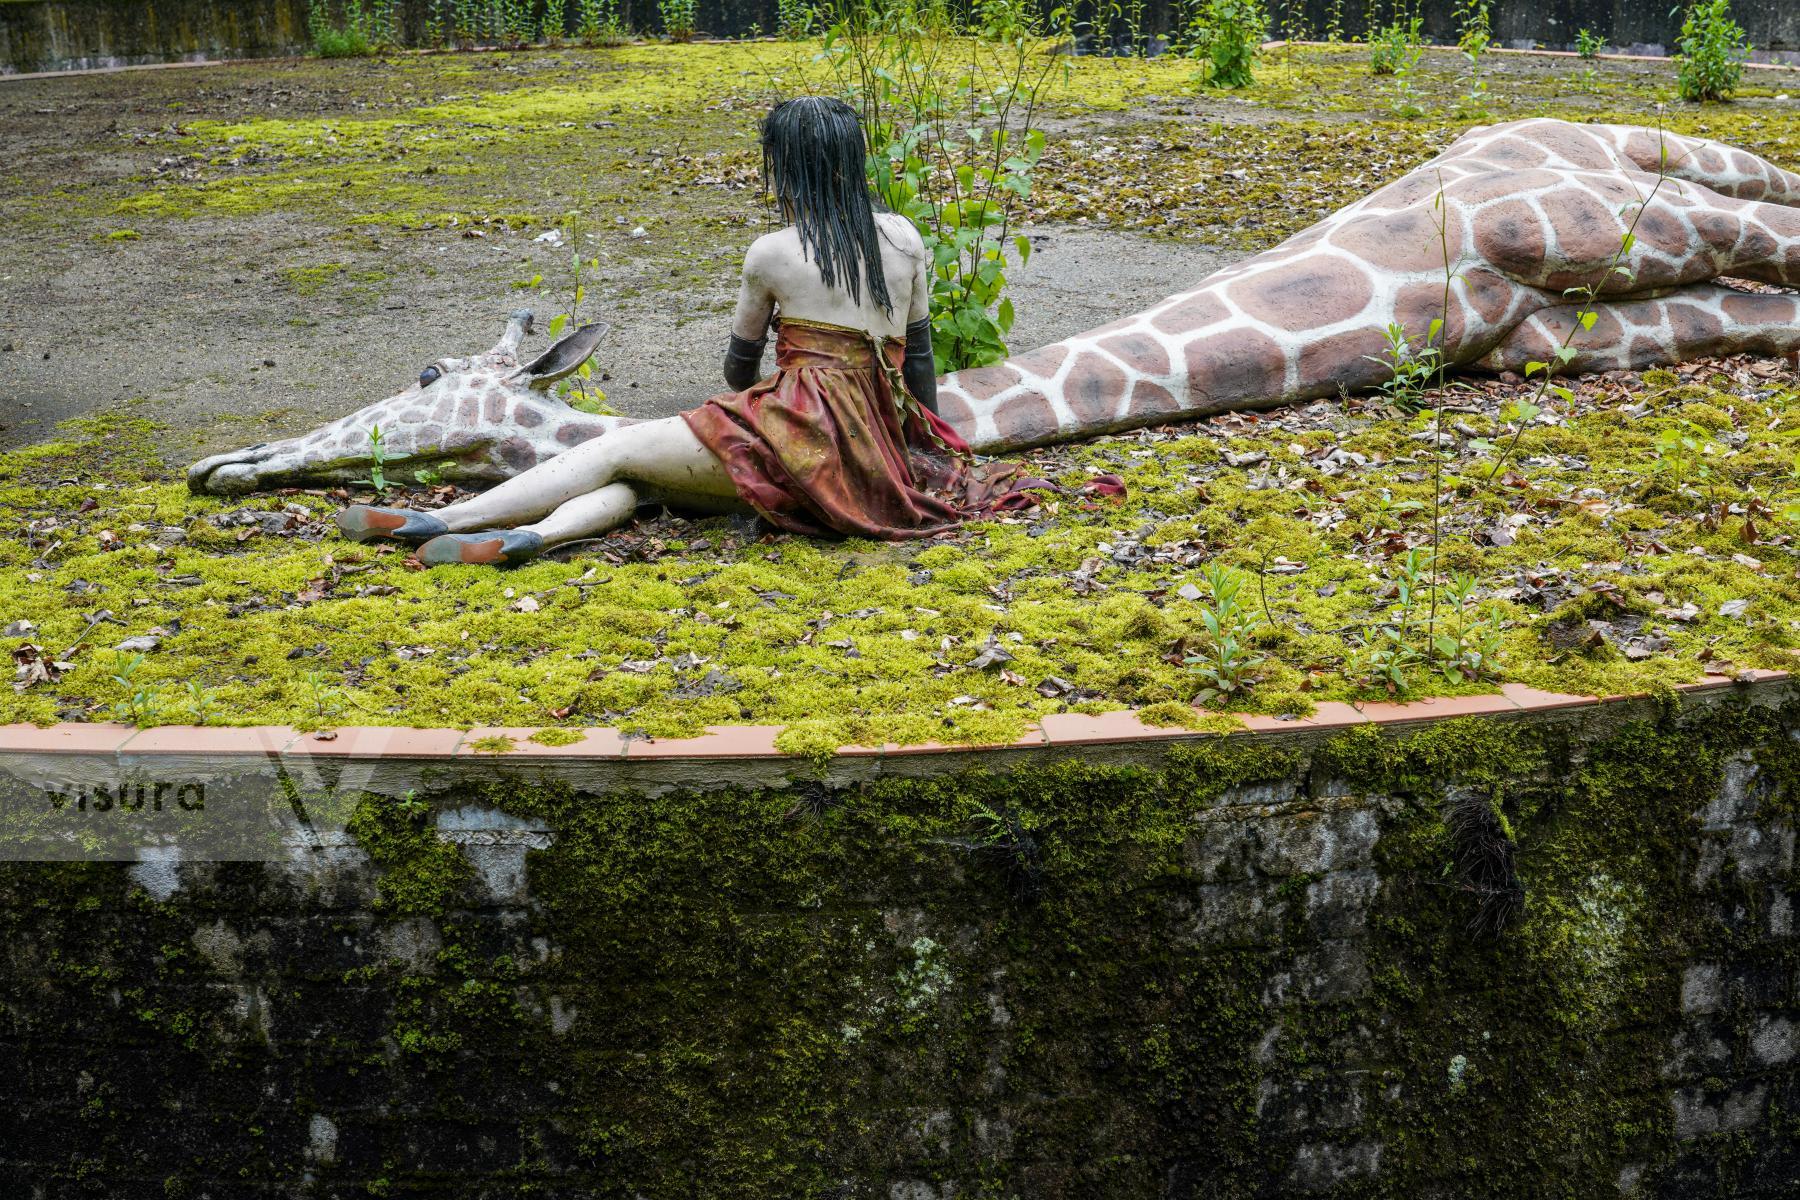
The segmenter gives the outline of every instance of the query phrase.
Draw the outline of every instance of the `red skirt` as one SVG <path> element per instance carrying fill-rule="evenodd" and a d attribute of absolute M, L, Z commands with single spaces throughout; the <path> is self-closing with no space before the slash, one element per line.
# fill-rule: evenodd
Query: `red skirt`
<path fill-rule="evenodd" d="M 963 521 L 1038 503 L 1025 489 L 1056 489 L 1012 463 L 975 463 L 966 443 L 951 427 L 907 394 L 900 373 L 904 344 L 845 327 L 789 319 L 780 322 L 774 375 L 740 393 L 719 395 L 682 415 L 697 437 L 724 464 L 740 497 L 763 517 L 784 530 L 815 535 L 827 532 L 884 539 L 920 538 L 952 529 Z"/>

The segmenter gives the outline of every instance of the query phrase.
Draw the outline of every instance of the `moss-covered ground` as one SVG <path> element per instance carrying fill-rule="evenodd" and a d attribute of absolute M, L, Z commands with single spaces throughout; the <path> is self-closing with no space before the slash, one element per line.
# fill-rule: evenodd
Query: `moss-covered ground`
<path fill-rule="evenodd" d="M 610 724 L 651 735 L 691 734 L 712 723 L 786 723 L 791 745 L 1008 739 L 1040 713 L 1188 702 L 1203 686 L 1183 657 L 1207 647 L 1205 564 L 1239 568 L 1260 657 L 1232 708 L 1303 712 L 1314 700 L 1490 690 L 1501 679 L 1585 694 L 1643 690 L 1717 671 L 1789 665 L 1800 611 L 1787 518 L 1800 436 L 1789 411 L 1800 395 L 1740 369 L 1683 384 L 1675 374 L 1649 373 L 1636 409 L 1624 384 L 1596 379 L 1566 421 L 1525 431 L 1509 467 L 1462 439 L 1443 455 L 1437 539 L 1441 578 L 1469 574 L 1476 589 L 1460 614 L 1445 587 L 1401 592 L 1407 551 L 1432 545 L 1430 421 L 1373 404 L 1354 411 L 1312 409 L 1139 434 L 1032 456 L 1072 489 L 1034 514 L 974 526 L 927 544 L 834 543 L 769 534 L 741 519 L 663 517 L 519 570 L 413 570 L 402 553 L 341 543 L 327 519 L 344 494 L 296 493 L 245 503 L 193 497 L 144 450 L 142 425 L 116 421 L 1 459 L 0 617 L 34 625 L 12 633 L 68 666 L 0 703 L 9 720 L 122 715 L 143 722 L 207 719 L 244 723 L 478 725 Z M 1413 665 L 1395 682 L 1369 654 L 1389 627 L 1423 650 L 1427 631 L 1455 638 L 1488 621 L 1501 631 L 1495 670 L 1476 678 Z M 1492 396 L 1468 389 L 1454 424 L 1493 435 Z M 1125 478 L 1123 502 L 1082 496 L 1080 481 L 1103 469 Z M 143 635 L 160 639 L 131 672 L 115 645 Z M 1656 447 L 1670 429 L 1695 444 L 1692 453 Z"/>
<path fill-rule="evenodd" d="M 1123 503 L 1072 493 L 1026 517 L 973 526 L 953 539 L 901 546 L 774 537 L 741 522 L 660 517 L 520 571 L 414 571 L 399 556 L 337 542 L 325 520 L 345 494 L 265 496 L 247 504 L 189 497 L 176 470 L 197 437 L 155 427 L 154 412 L 132 404 L 0 459 L 0 620 L 23 673 L 0 719 L 539 725 L 605 724 L 662 737 L 728 721 L 788 724 L 788 745 L 1005 740 L 1041 712 L 1151 705 L 1170 722 L 1205 684 L 1182 659 L 1206 647 L 1199 571 L 1214 561 L 1244 570 L 1256 663 L 1218 707 L 1302 712 L 1315 700 L 1487 690 L 1506 680 L 1583 693 L 1646 690 L 1715 670 L 1787 666 L 1798 620 L 1788 504 L 1796 497 L 1795 376 L 1780 363 L 1743 361 L 1575 383 L 1576 401 L 1551 406 L 1496 475 L 1503 385 L 1461 385 L 1439 396 L 1447 448 L 1434 458 L 1429 418 L 1358 400 L 1123 437 L 1037 456 L 1041 469 L 1074 484 L 1102 469 L 1125 477 Z M 167 122 L 145 135 L 156 169 L 70 183 L 24 170 L 0 180 L 0 218 L 15 229 L 177 245 L 190 223 L 289 214 L 327 231 L 314 259 L 282 273 L 297 299 L 367 295 L 400 260 L 360 246 L 358 229 L 531 230 L 576 207 L 677 306 L 697 276 L 731 259 L 760 214 L 752 118 L 771 97 L 828 83 L 807 46 L 761 43 L 220 68 L 161 95 Z M 1536 113 L 1645 123 L 1673 90 L 1671 67 L 1508 56 L 1490 60 L 1486 98 L 1472 107 L 1460 57 L 1431 53 L 1407 97 L 1367 75 L 1361 50 L 1277 51 L 1245 93 L 1207 94 L 1181 61 L 1073 60 L 1052 76 L 1049 149 L 1029 218 L 1259 250 L 1416 164 L 1467 126 Z M 1755 73 L 1735 105 L 1668 108 L 1666 122 L 1800 164 L 1788 73 Z M 1500 644 L 1492 670 L 1448 674 L 1422 663 L 1383 672 L 1384 626 L 1415 647 L 1494 619 Z M 1408 552 L 1436 545 L 1440 583 L 1466 573 L 1475 588 L 1461 616 L 1443 589 L 1401 580 Z M 140 660 L 113 647 L 139 635 L 158 639 Z M 670 235 L 631 240 L 635 223 Z"/>

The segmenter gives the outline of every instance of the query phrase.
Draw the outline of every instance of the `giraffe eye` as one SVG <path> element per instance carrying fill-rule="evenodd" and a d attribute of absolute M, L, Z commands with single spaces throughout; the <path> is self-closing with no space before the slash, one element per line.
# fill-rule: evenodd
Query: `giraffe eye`
<path fill-rule="evenodd" d="M 434 365 L 424 369 L 419 376 L 419 384 L 421 389 L 428 388 L 441 377 L 442 373 L 438 367 Z"/>

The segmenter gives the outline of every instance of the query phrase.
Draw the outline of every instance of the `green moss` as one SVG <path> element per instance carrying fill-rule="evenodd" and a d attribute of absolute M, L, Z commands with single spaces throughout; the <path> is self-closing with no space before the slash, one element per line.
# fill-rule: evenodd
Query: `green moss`
<path fill-rule="evenodd" d="M 336 542 L 254 535 L 221 518 L 241 505 L 192 496 L 147 452 L 148 427 L 125 418 L 73 427 L 68 441 L 0 455 L 0 504 L 15 520 L 0 549 L 0 615 L 34 621 L 40 645 L 75 644 L 93 607 L 123 615 L 118 637 L 174 628 L 133 679 L 161 696 L 161 721 L 189 720 L 187 681 L 209 687 L 214 711 L 244 723 L 534 725 L 547 708 L 652 736 L 693 736 L 711 724 L 785 724 L 781 749 L 818 756 L 843 745 L 1012 741 L 1040 713 L 1136 707 L 1174 718 L 1202 685 L 1174 650 L 1202 636 L 1199 606 L 1176 595 L 1194 572 L 1150 557 L 1115 563 L 1103 549 L 1140 536 L 1149 551 L 1194 545 L 1253 576 L 1258 678 L 1234 709 L 1304 714 L 1316 700 L 1387 696 L 1366 682 L 1359 643 L 1372 622 L 1392 620 L 1392 570 L 1358 541 L 1377 522 L 1429 540 L 1424 507 L 1394 515 L 1392 504 L 1428 499 L 1428 475 L 1370 469 L 1360 481 L 1327 480 L 1278 433 L 1230 439 L 1234 449 L 1264 451 L 1296 481 L 1331 489 L 1329 505 L 1309 490 L 1266 489 L 1218 460 L 1217 441 L 1202 429 L 1144 443 L 1118 441 L 1069 448 L 1046 470 L 1076 477 L 1100 470 L 1121 472 L 1130 492 L 1123 506 L 1059 512 L 1040 528 L 1002 522 L 973 526 L 958 540 L 925 547 L 796 539 L 749 543 L 724 520 L 687 521 L 663 532 L 672 549 L 653 562 L 610 563 L 581 554 L 504 573 L 473 569 L 408 572 L 396 556 Z M 1561 605 L 1546 610 L 1515 594 L 1478 601 L 1503 621 L 1499 679 L 1590 695 L 1655 690 L 1697 678 L 1706 662 L 1785 668 L 1800 608 L 1796 581 L 1768 565 L 1779 550 L 1745 546 L 1742 517 L 1713 518 L 1723 504 L 1784 503 L 1788 463 L 1800 449 L 1800 424 L 1783 421 L 1794 391 L 1753 398 L 1701 388 L 1704 404 L 1754 433 L 1684 488 L 1655 470 L 1655 434 L 1678 414 L 1623 421 L 1608 407 L 1523 437 L 1519 468 L 1540 515 L 1508 546 L 1478 546 L 1474 537 L 1513 502 L 1486 486 L 1481 460 L 1470 460 L 1443 511 L 1445 571 L 1469 571 L 1489 590 L 1550 578 Z M 63 679 L 0 698 L 0 719 L 43 721 L 65 712 L 105 714 L 123 697 L 106 644 L 90 644 Z M 1367 417 L 1341 431 L 1339 444 L 1381 460 L 1406 443 L 1403 423 Z M 1636 660 L 1609 645 L 1565 651 L 1552 639 L 1602 620 L 1622 647 L 1628 635 L 1662 639 L 1651 655 Z M 1495 685 L 1413 673 L 1411 694 L 1480 692 Z M 1557 500 L 1598 484 L 1614 497 L 1604 515 Z M 1002 670 L 969 667 L 990 638 L 1012 656 Z M 46 561 L 31 522 L 53 521 L 58 552 Z M 325 520 L 331 502 L 303 494 L 282 500 Z M 1096 589 L 1080 596 L 1068 580 L 1086 562 Z M 1349 516 L 1325 529 L 1310 518 L 1340 505 Z M 1264 568 L 1280 557 L 1305 568 L 1277 576 Z M 535 597 L 538 611 L 519 612 L 507 593 Z M 731 686 L 693 689 L 715 669 Z M 1426 596 L 1410 619 L 1421 632 L 1429 616 Z"/>
<path fill-rule="evenodd" d="M 1403 1195 L 1443 1179 L 1445 1163 L 1466 1163 L 1471 1174 L 1452 1190 L 1467 1194 L 1508 1194 L 1503 1186 L 1477 1178 L 1484 1164 L 1499 1160 L 1540 1181 L 1532 1187 L 1546 1195 L 1578 1197 L 1605 1190 L 1621 1161 L 1653 1163 L 1666 1157 L 1671 1135 L 1666 1082 L 1658 1072 L 1677 1013 L 1681 967 L 1718 935 L 1691 902 L 1690 820 L 1720 787 L 1725 760 L 1752 747 L 1785 754 L 1787 715 L 1738 706 L 1684 717 L 1672 706 L 1663 719 L 1637 721 L 1588 746 L 1549 726 L 1531 730 L 1461 722 L 1420 739 L 1356 731 L 1339 740 L 1340 765 L 1398 796 L 1404 806 L 1383 832 L 1381 870 L 1386 883 L 1385 963 L 1375 971 L 1410 1064 L 1387 1081 L 1432 1108 L 1382 1119 L 1384 1185 Z M 1453 855 L 1433 779 L 1483 788 L 1508 818 L 1527 895 L 1524 919 L 1497 939 L 1475 939 L 1461 929 L 1474 902 L 1438 885 Z M 1559 1068 L 1525 1085 L 1518 1064 L 1551 1061 Z M 1464 1060 L 1460 1086 L 1446 1084 L 1444 1064 Z M 1454 761 L 1465 756 L 1477 769 L 1459 777 Z M 1451 977 L 1474 982 L 1446 992 Z"/>
<path fill-rule="evenodd" d="M 1380 1185 L 1346 1181 L 1344 1194 L 1587 1197 L 1616 1192 L 1621 1165 L 1665 1161 L 1673 1145 L 1664 1079 L 1682 963 L 1743 949 L 1744 935 L 1690 906 L 1690 825 L 1731 755 L 1753 749 L 1772 786 L 1765 812 L 1794 814 L 1800 754 L 1784 715 L 1731 708 L 1708 717 L 1642 721 L 1588 746 L 1559 726 L 1461 721 L 1410 733 L 1360 726 L 1310 755 L 1241 738 L 1190 739 L 1147 767 L 1083 764 L 846 788 L 591 797 L 533 781 L 421 800 L 352 795 L 351 831 L 377 867 L 380 935 L 425 922 L 443 949 L 401 965 L 376 952 L 343 981 L 364 993 L 270 997 L 329 1030 L 313 1054 L 244 1051 L 231 988 L 181 950 L 196 910 L 131 893 L 123 930 L 118 871 L 105 864 L 30 864 L 6 873 L 0 937 L 33 960 L 34 1030 L 83 1069 L 84 1125 L 122 1137 L 146 1044 L 165 1079 L 218 1085 L 193 1112 L 314 1066 L 319 1111 L 376 1111 L 421 1095 L 425 1119 L 488 1132 L 518 1106 L 555 1115 L 505 1147 L 506 1184 L 523 1196 L 568 1169 L 595 1195 L 813 1195 L 897 1169 L 985 1194 L 1242 1196 L 1281 1178 L 1282 1099 L 1356 1079 L 1355 1115 L 1333 1137 L 1382 1145 Z M 1348 416 L 1330 431 L 1126 439 L 1076 449 L 1059 471 L 1119 470 L 1131 486 L 1124 505 L 986 525 L 934 547 L 746 540 L 721 520 L 680 525 L 660 559 L 616 564 L 590 553 L 510 572 L 415 573 L 363 547 L 239 533 L 213 518 L 292 502 L 323 518 L 325 498 L 194 499 L 149 450 L 152 432 L 128 413 L 0 457 L 0 623 L 30 618 L 44 647 L 71 646 L 100 607 L 129 624 L 100 626 L 65 678 L 0 701 L 0 721 L 111 712 L 112 638 L 171 629 L 142 672 L 179 720 L 187 680 L 203 682 L 231 720 L 535 726 L 546 713 L 667 737 L 726 722 L 785 723 L 782 748 L 821 757 L 843 743 L 1005 742 L 1039 714 L 1133 706 L 1185 726 L 1196 684 L 1176 648 L 1199 629 L 1189 569 L 1100 547 L 1194 548 L 1254 574 L 1263 666 L 1245 705 L 1267 712 L 1377 695 L 1354 666 L 1361 632 L 1390 615 L 1390 565 L 1357 537 L 1384 519 L 1418 545 L 1423 518 L 1381 514 L 1430 494 L 1405 420 Z M 641 254 L 716 250 L 749 209 L 749 117 L 766 82 L 732 72 L 727 52 L 421 59 L 334 78 L 362 115 L 181 127 L 204 178 L 112 184 L 50 204 L 16 190 L 2 203 L 26 227 L 40 208 L 105 235 L 113 205 L 167 220 L 284 211 L 343 226 L 552 220 L 574 198 L 685 232 Z M 1730 505 L 1788 500 L 1792 388 L 1759 398 L 1654 370 L 1639 393 L 1652 415 L 1628 420 L 1609 407 L 1523 438 L 1520 489 L 1488 488 L 1482 462 L 1453 464 L 1441 551 L 1446 567 L 1474 572 L 1506 622 L 1501 677 L 1556 690 L 1662 692 L 1712 663 L 1787 666 L 1800 597 L 1769 521 L 1754 545 Z M 1032 214 L 1257 248 L 1424 159 L 1465 124 L 1537 111 L 1634 119 L 1663 76 L 1601 66 L 1620 100 L 1501 70 L 1491 115 L 1451 115 L 1452 59 L 1427 60 L 1430 119 L 1387 120 L 1354 51 L 1303 51 L 1265 63 L 1259 88 L 1227 99 L 1189 93 L 1191 63 L 1080 60 L 1050 109 L 1060 123 Z M 1274 1024 L 1263 989 L 1294 986 L 1321 937 L 1306 918 L 1317 872 L 1282 878 L 1272 930 L 1207 941 L 1190 931 L 1235 879 L 1197 857 L 1209 820 L 1239 830 L 1270 784 L 1305 777 L 1297 825 L 1364 803 L 1382 824 L 1367 994 L 1288 1007 Z M 436 836 L 439 807 L 496 804 L 557 831 L 530 859 L 531 908 L 502 915 L 542 940 L 542 961 L 496 951 L 462 852 Z M 1468 933 L 1475 899 L 1452 885 L 1443 782 L 1482 789 L 1512 829 L 1529 898 L 1523 921 L 1491 941 Z M 1670 639 L 1650 660 L 1560 652 L 1544 636 L 1552 620 L 1627 617 Z M 1655 433 L 1683 420 L 1748 437 L 1684 487 L 1653 471 Z M 1676 110 L 1672 123 L 1794 160 L 1794 127 L 1754 103 L 1727 111 Z M 237 1121 L 210 1140 L 208 1171 L 279 1183 L 310 1169 L 297 1148 L 244 1150 Z M 1006 1121 L 940 1132 L 928 1114 L 979 1093 Z M 1333 478 L 1298 453 L 1336 441 L 1380 465 Z M 1264 452 L 1296 487 L 1254 487 L 1222 450 Z M 442 1186 L 396 1154 L 369 1191 L 398 1193 Z M 97 1139 L 66 1159 L 93 1181 L 125 1154 Z M 1535 517 L 1511 546 L 1486 545 L 1480 531 L 1515 510 Z M 349 263 L 288 279 L 294 289 L 356 286 Z M 1279 180 L 1231 175 L 1257 150 L 1296 167 Z M 1766 895 L 1726 878 L 1721 911 L 1757 912 Z M 991 635 L 1011 655 L 1006 674 L 966 666 Z M 255 864 L 220 864 L 217 887 L 259 887 Z M 1750 1146 L 1686 1145 L 1722 1173 Z M 454 88 L 459 100 L 388 97 L 408 83 Z M 128 1176 L 143 1179 L 159 1137 L 137 1139 Z M 1412 694 L 1492 687 L 1416 676 Z M 533 1006 L 554 997 L 572 1022 L 562 1035 Z M 96 1029 L 123 1032 L 134 1053 L 110 1054 Z M 739 686 L 691 696 L 712 668 Z M 1589 486 L 1607 490 L 1609 512 L 1581 508 Z M 578 732 L 554 727 L 531 740 L 569 745 Z M 1534 605 L 1520 580 L 1561 597 Z M 1091 559 L 1088 595 L 1068 582 Z"/>
<path fill-rule="evenodd" d="M 1172 727 L 1198 730 L 1204 726 L 1205 715 L 1191 706 L 1173 701 L 1165 701 L 1139 709 L 1138 716 L 1145 724 L 1158 727 Z"/>
<path fill-rule="evenodd" d="M 346 264 L 329 262 L 313 265 L 284 268 L 281 273 L 291 289 L 299 296 L 312 296 L 321 291 L 327 283 L 346 270 Z"/>
<path fill-rule="evenodd" d="M 346 827 L 380 870 L 376 910 L 395 917 L 443 914 L 456 905 L 471 874 L 468 862 L 454 844 L 435 837 L 430 804 L 409 794 L 403 800 L 372 796 L 363 799 L 350 814 Z"/>

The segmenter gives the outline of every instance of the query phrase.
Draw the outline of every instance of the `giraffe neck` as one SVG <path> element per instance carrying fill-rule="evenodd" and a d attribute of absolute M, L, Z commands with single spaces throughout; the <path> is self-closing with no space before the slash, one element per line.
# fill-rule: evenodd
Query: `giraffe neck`
<path fill-rule="evenodd" d="M 981 452 L 994 452 L 1237 409 L 1271 406 L 1376 384 L 1388 373 L 1364 355 L 1380 355 L 1383 330 L 1394 309 L 1390 297 L 1374 297 L 1374 286 L 1339 258 L 1293 263 L 1283 247 L 1134 316 L 992 366 L 954 373 L 939 388 L 939 410 Z M 1293 292 L 1314 297 L 1301 304 Z"/>

